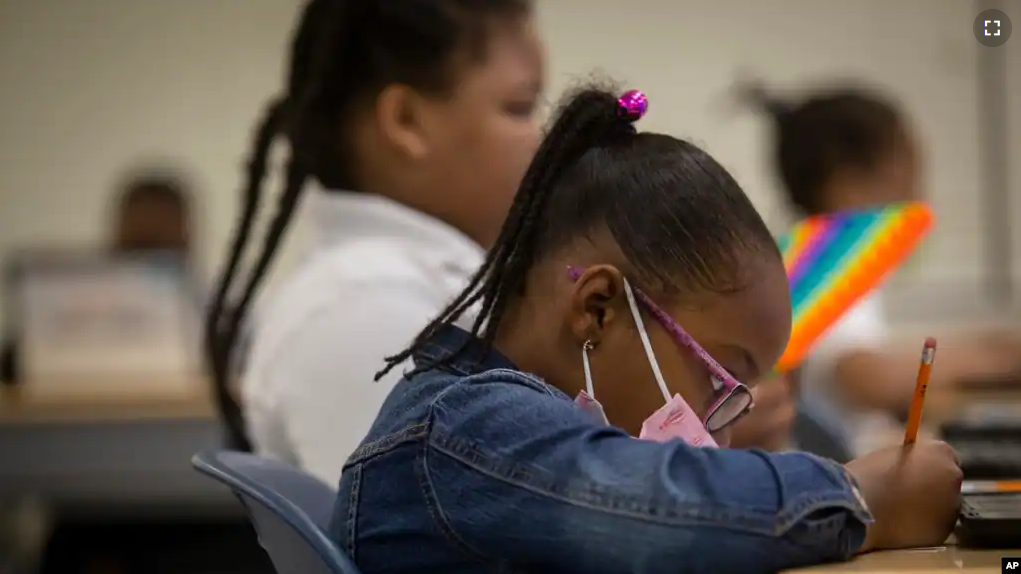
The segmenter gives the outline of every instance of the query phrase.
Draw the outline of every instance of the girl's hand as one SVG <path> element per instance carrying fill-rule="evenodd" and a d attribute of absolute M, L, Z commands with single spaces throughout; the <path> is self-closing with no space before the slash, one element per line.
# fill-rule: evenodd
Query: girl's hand
<path fill-rule="evenodd" d="M 851 461 L 845 467 L 857 480 L 861 493 L 875 520 L 869 528 L 866 540 L 860 552 L 873 550 L 939 546 L 943 544 L 953 529 L 958 517 L 961 497 L 960 490 L 963 476 L 954 450 L 944 442 L 920 441 L 913 445 L 888 447 Z"/>

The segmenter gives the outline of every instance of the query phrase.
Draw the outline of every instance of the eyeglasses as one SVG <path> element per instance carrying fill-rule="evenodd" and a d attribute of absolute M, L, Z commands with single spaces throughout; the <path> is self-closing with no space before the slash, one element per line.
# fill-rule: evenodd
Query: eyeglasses
<path fill-rule="evenodd" d="M 690 350 L 703 362 L 710 374 L 716 398 L 708 410 L 702 421 L 708 432 L 717 432 L 734 423 L 750 411 L 755 403 L 748 387 L 737 380 L 706 352 L 687 332 L 640 289 L 631 287 L 639 303 L 645 306 L 648 310 L 671 336 L 677 344 Z M 573 281 L 581 276 L 582 268 L 570 267 L 569 272 Z"/>
<path fill-rule="evenodd" d="M 706 413 L 703 422 L 708 432 L 716 432 L 732 424 L 750 411 L 754 403 L 753 398 L 748 387 L 737 380 L 717 362 L 675 321 L 643 292 L 639 289 L 633 288 L 636 297 L 668 332 L 678 345 L 688 348 L 704 363 L 710 374 L 717 397 Z"/>

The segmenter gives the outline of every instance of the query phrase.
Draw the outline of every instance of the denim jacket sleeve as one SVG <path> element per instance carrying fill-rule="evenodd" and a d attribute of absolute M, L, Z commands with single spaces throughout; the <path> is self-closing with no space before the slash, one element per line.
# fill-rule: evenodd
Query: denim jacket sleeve
<path fill-rule="evenodd" d="M 695 448 L 678 441 L 659 443 L 635 439 L 617 429 L 597 425 L 564 397 L 556 397 L 540 382 L 518 372 L 496 370 L 464 379 L 446 390 L 435 402 L 423 469 L 425 490 L 435 520 L 463 549 L 487 561 L 502 562 L 516 568 L 563 572 L 601 573 L 764 572 L 848 558 L 863 543 L 869 516 L 849 475 L 838 464 L 802 453 L 769 454 L 759 451 Z"/>

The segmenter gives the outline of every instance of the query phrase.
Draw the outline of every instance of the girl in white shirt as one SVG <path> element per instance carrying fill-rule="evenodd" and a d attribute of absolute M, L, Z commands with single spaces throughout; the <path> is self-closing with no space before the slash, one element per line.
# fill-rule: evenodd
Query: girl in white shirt
<path fill-rule="evenodd" d="M 909 122 L 895 105 L 874 92 L 858 89 L 835 89 L 807 95 L 799 101 L 782 101 L 757 86 L 747 90 L 748 99 L 771 118 L 774 131 L 774 159 L 789 202 L 801 216 L 875 206 L 924 197 L 920 150 Z M 859 452 L 867 446 L 861 442 L 877 424 L 887 424 L 891 412 L 906 411 L 914 391 L 918 348 L 907 346 L 904 353 L 891 351 L 891 342 L 882 306 L 881 293 L 874 293 L 855 306 L 821 338 L 800 373 L 804 398 L 809 405 L 818 404 L 841 419 L 836 422 L 846 434 L 853 452 Z M 963 379 L 1021 372 L 1021 340 L 1011 334 L 991 334 L 972 345 L 940 346 L 939 367 L 932 372 L 932 385 L 948 385 Z"/>
<path fill-rule="evenodd" d="M 403 375 L 399 368 L 379 383 L 372 382 L 387 353 L 404 346 L 459 293 L 483 260 L 484 249 L 495 237 L 541 134 L 535 113 L 544 78 L 544 59 L 529 0 L 312 0 L 305 10 L 293 43 L 287 90 L 269 109 L 258 131 L 245 189 L 244 209 L 208 325 L 209 352 L 220 406 L 235 446 L 290 461 L 332 484 L 338 479 L 343 462 L 366 433 L 391 386 Z M 314 180 L 324 189 L 307 199 L 318 237 L 302 265 L 257 315 L 240 384 L 244 416 L 228 389 L 231 355 L 251 302 L 279 244 L 303 189 Z M 262 190 L 269 146 L 278 136 L 289 144 L 290 153 L 277 213 L 249 277 L 235 281 Z"/>

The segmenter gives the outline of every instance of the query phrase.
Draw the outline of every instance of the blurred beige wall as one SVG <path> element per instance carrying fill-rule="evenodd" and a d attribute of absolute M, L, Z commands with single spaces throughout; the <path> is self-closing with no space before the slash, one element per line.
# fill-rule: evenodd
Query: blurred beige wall
<path fill-rule="evenodd" d="M 300 2 L 293 0 L 0 0 L 0 254 L 16 246 L 71 241 L 98 245 L 102 240 L 109 194 L 124 170 L 151 161 L 182 165 L 193 176 L 199 193 L 199 259 L 207 273 L 220 261 L 231 225 L 251 129 L 267 99 L 279 88 L 288 36 Z M 968 0 L 541 0 L 539 12 L 551 55 L 551 95 L 597 69 L 649 93 L 653 108 L 641 127 L 666 131 L 700 141 L 736 175 L 770 222 L 783 222 L 783 210 L 764 152 L 767 122 L 731 105 L 728 89 L 744 70 L 783 88 L 833 76 L 858 78 L 888 88 L 910 110 L 927 144 L 931 192 L 941 223 L 914 278 L 977 285 L 981 269 L 979 187 L 980 173 L 977 78 L 979 47 L 970 29 L 977 10 Z M 1015 155 L 1021 151 L 1021 31 L 1009 43 L 1013 114 L 1010 118 Z M 1014 219 L 1021 221 L 1021 164 L 1013 165 Z M 1021 0 L 1006 0 L 1015 26 L 1021 25 Z M 1021 232 L 1015 234 L 1017 267 L 1021 270 Z"/>

